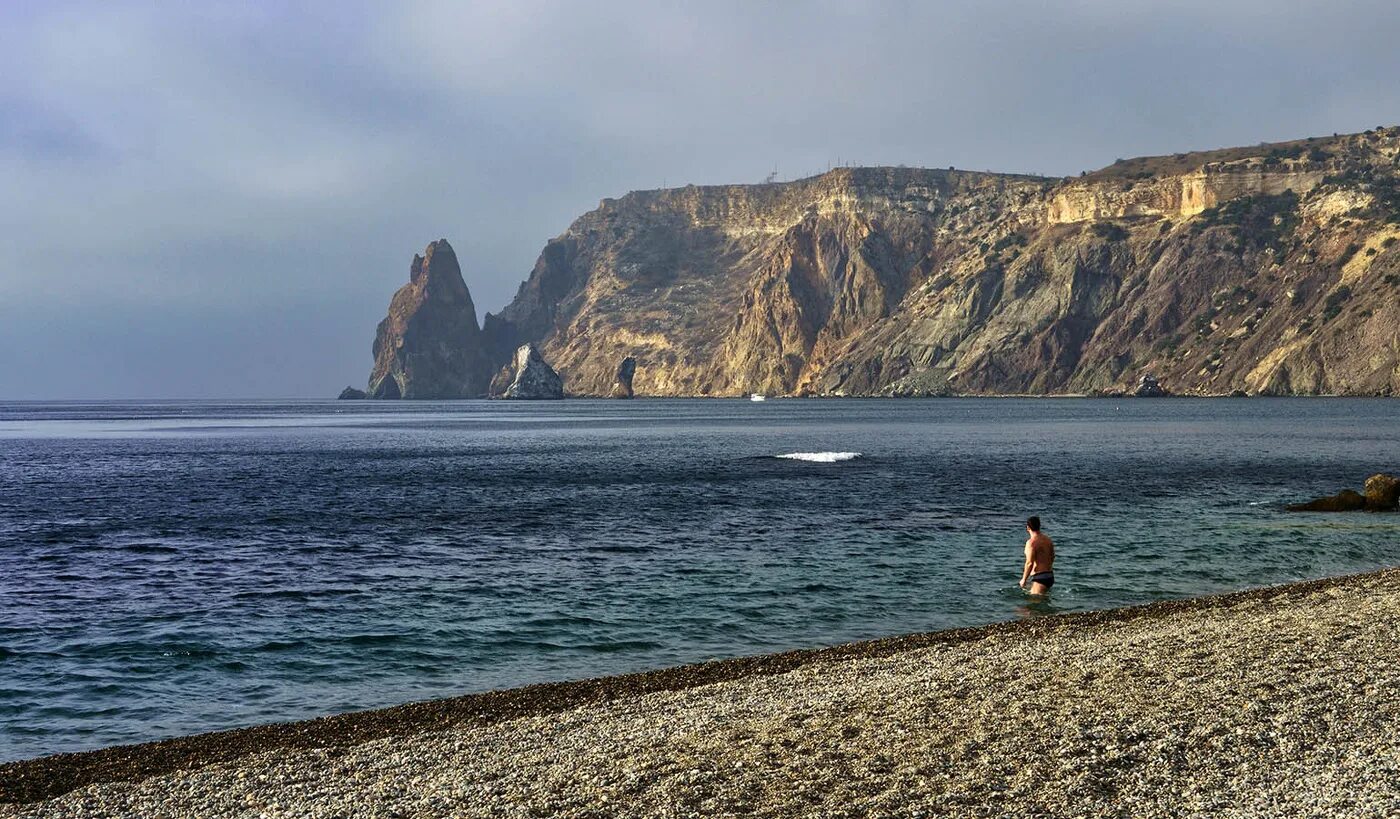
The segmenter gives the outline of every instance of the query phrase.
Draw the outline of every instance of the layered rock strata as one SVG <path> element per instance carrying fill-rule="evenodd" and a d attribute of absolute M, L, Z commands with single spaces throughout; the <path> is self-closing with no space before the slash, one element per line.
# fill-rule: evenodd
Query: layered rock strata
<path fill-rule="evenodd" d="M 1391 394 L 1400 384 L 1400 191 L 1395 180 L 1400 130 L 1379 129 L 1356 135 L 1129 161 L 1071 180 L 954 171 L 895 168 L 843 169 L 792 183 L 636 192 L 603 203 L 549 243 L 513 303 L 486 322 L 487 335 L 510 342 L 536 341 L 563 374 L 570 393 L 608 395 L 617 359 L 632 354 L 639 364 L 636 389 L 655 395 L 962 394 L 1133 392 L 1140 374 L 1151 371 L 1172 394 Z"/>
<path fill-rule="evenodd" d="M 558 369 L 570 395 L 609 396 L 617 387 L 617 361 L 636 359 L 635 391 L 656 396 L 1034 394 L 1131 394 L 1143 372 L 1155 375 L 1162 390 L 1175 395 L 1302 394 L 1392 395 L 1400 386 L 1400 129 L 1386 128 L 1359 134 L 1117 162 L 1102 170 L 1069 179 L 912 168 L 843 168 L 796 182 L 640 191 L 604 201 L 548 243 L 511 304 L 483 321 L 480 345 L 498 371 L 521 344 L 534 343 Z"/>

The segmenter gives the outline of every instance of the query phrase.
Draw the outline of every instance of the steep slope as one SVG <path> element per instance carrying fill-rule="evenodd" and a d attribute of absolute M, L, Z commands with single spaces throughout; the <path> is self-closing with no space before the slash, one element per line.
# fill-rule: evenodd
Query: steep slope
<path fill-rule="evenodd" d="M 1122 162 L 1081 178 L 1060 179 L 906 168 L 843 169 L 791 183 L 646 191 L 603 202 L 548 245 L 512 303 L 484 323 L 485 341 L 498 368 L 519 344 L 535 342 L 563 376 L 570 394 L 609 395 L 621 360 L 635 356 L 637 395 L 1040 393 L 1126 390 L 1148 371 L 1177 393 L 1389 394 L 1400 387 L 1400 190 L 1397 180 L 1400 129 L 1378 129 L 1361 134 Z"/>
<path fill-rule="evenodd" d="M 369 379 L 369 396 L 374 398 L 443 399 L 485 396 L 492 369 L 477 322 L 474 304 L 464 282 L 455 252 L 445 239 L 430 243 L 422 256 L 415 255 L 410 270 L 410 281 L 393 295 L 387 317 L 379 324 L 373 346 L 375 363 Z"/>

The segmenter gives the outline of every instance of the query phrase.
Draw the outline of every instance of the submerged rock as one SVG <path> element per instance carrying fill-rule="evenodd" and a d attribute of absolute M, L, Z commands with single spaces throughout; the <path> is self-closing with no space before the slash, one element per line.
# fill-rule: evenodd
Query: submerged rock
<path fill-rule="evenodd" d="M 636 369 L 636 358 L 627 355 L 619 364 L 611 394 L 613 398 L 629 399 L 634 397 L 633 380 Z"/>
<path fill-rule="evenodd" d="M 1150 374 L 1144 374 L 1140 379 L 1133 393 L 1135 397 L 1164 397 L 1170 394 L 1160 385 L 1156 377 Z"/>
<path fill-rule="evenodd" d="M 502 396 L 507 399 L 530 400 L 551 400 L 564 398 L 562 379 L 545 360 L 533 344 L 525 344 L 517 349 L 514 361 L 514 379 Z"/>
<path fill-rule="evenodd" d="M 1380 473 L 1367 478 L 1364 488 L 1365 506 L 1368 511 L 1396 511 L 1400 504 L 1400 478 L 1390 474 Z"/>
<path fill-rule="evenodd" d="M 338 396 L 338 400 L 362 400 L 368 398 L 368 394 L 364 391 L 358 389 L 348 385 Z"/>
<path fill-rule="evenodd" d="M 1334 496 L 1325 497 L 1301 504 L 1289 505 L 1286 511 L 1305 512 L 1337 512 L 1360 511 L 1366 507 L 1366 500 L 1364 496 L 1354 490 L 1346 489 Z"/>

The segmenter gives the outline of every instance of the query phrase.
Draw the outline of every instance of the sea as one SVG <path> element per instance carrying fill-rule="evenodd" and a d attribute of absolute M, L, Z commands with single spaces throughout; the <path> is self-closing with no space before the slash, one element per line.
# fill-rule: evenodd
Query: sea
<path fill-rule="evenodd" d="M 1287 513 L 1285 504 L 1359 485 L 1373 472 L 1400 470 L 1400 401 L 1380 399 L 946 399 L 912 400 L 671 400 L 527 402 L 108 402 L 0 403 L 0 762 L 548 681 L 567 680 L 908 633 L 1144 603 L 1370 570 L 1400 564 L 1400 515 Z M 1057 545 L 1056 584 L 1048 603 L 1029 600 L 1018 587 L 1026 516 L 1038 514 Z"/>

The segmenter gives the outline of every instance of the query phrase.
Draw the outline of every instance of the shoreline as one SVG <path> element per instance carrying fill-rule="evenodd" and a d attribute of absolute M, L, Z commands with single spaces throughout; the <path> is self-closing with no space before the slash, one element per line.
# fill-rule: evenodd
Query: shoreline
<path fill-rule="evenodd" d="M 277 752 L 321 752 L 437 732 L 486 729 L 513 721 L 556 715 L 566 711 L 626 705 L 653 694 L 676 693 L 723 683 L 744 685 L 796 671 L 836 670 L 869 660 L 886 660 L 923 649 L 961 649 L 980 654 L 994 654 L 1008 643 L 1074 638 L 1120 625 L 1168 622 L 1191 613 L 1249 609 L 1400 584 L 1400 567 L 1378 571 L 1114 609 L 1039 617 L 952 630 L 911 634 L 821 648 L 729 659 L 615 676 L 525 686 L 286 723 L 277 723 L 83 752 L 60 754 L 0 764 L 0 805 L 19 806 L 56 798 L 90 785 L 139 782 L 154 777 L 198 771 L 211 766 L 234 766 L 246 758 Z"/>

